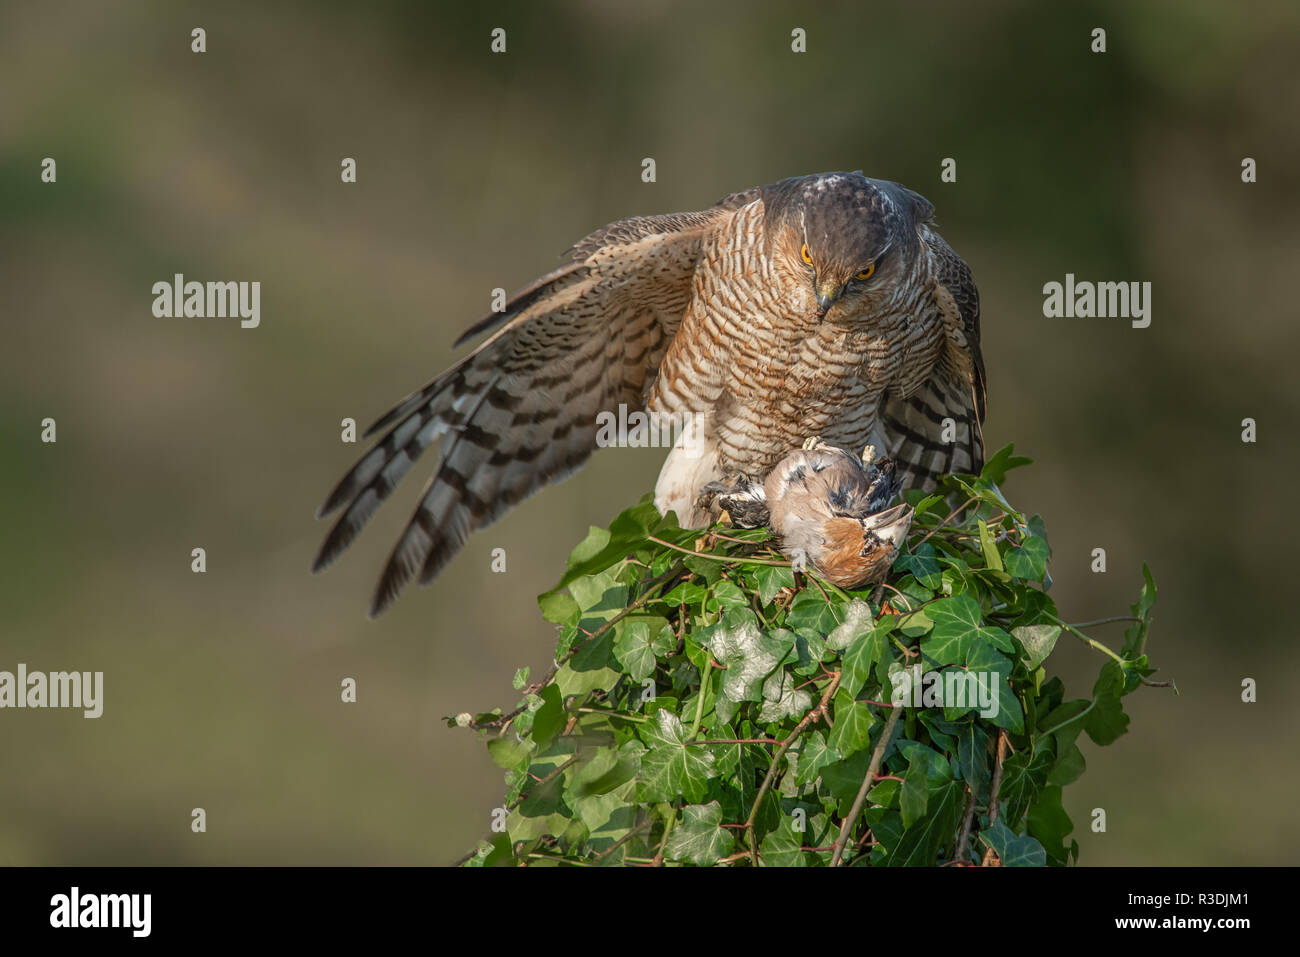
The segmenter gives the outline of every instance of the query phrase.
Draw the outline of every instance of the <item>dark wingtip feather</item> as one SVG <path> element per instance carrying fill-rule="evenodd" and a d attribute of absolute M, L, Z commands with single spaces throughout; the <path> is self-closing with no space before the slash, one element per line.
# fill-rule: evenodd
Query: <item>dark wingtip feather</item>
<path fill-rule="evenodd" d="M 502 313 L 490 313 L 489 315 L 476 322 L 459 335 L 453 343 L 452 348 L 459 348 L 470 340 L 504 318 Z"/>
<path fill-rule="evenodd" d="M 367 619 L 372 621 L 378 619 L 391 605 L 395 595 L 382 595 L 377 591 L 373 597 L 367 612 Z"/>
<path fill-rule="evenodd" d="M 352 474 L 351 470 L 335 487 L 327 498 L 316 511 L 315 518 L 319 520 L 329 516 L 350 501 L 353 490 L 349 481 Z"/>
<path fill-rule="evenodd" d="M 386 565 L 373 594 L 367 615 L 370 620 L 374 620 L 390 607 L 402 590 L 412 578 L 414 569 L 404 566 L 396 549 Z"/>
<path fill-rule="evenodd" d="M 345 524 L 346 514 L 334 525 L 319 549 L 312 565 L 313 574 L 318 573 L 331 566 L 356 537 L 357 531 Z"/>

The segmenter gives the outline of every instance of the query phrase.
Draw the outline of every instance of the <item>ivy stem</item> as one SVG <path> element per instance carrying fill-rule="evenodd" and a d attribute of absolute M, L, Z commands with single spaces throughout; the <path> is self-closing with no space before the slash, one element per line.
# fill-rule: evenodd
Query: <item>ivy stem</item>
<path fill-rule="evenodd" d="M 686 737 L 687 742 L 696 737 L 701 723 L 704 710 L 704 702 L 713 668 L 713 659 L 711 654 L 706 656 L 706 664 L 700 682 L 700 690 L 694 720 L 691 728 Z"/>
<path fill-rule="evenodd" d="M 649 720 L 647 717 L 627 714 L 615 711 L 600 709 L 587 706 L 582 706 L 575 709 L 577 712 L 586 713 L 597 714 L 637 723 L 643 723 Z"/>
<path fill-rule="evenodd" d="M 710 553 L 694 551 L 648 534 L 647 539 L 670 549 L 695 557 L 725 562 L 731 562 L 789 567 L 793 564 L 789 561 L 780 561 L 736 556 L 718 555 Z"/>
<path fill-rule="evenodd" d="M 967 800 L 963 814 L 953 861 L 958 864 L 963 863 L 965 857 L 976 809 L 976 797 L 973 787 L 967 785 Z"/>
<path fill-rule="evenodd" d="M 1113 659 L 1123 667 L 1129 663 L 1128 661 L 1105 645 L 1087 636 L 1075 626 L 1065 622 L 1055 616 L 1048 614 L 1054 622 L 1078 637 L 1091 647 L 1104 653 Z M 1150 687 L 1172 687 L 1177 695 L 1178 690 L 1174 681 L 1160 682 L 1152 682 L 1144 676 L 1138 676 L 1141 684 Z M 1104 623 L 1108 621 L 1122 621 L 1126 620 L 1137 621 L 1143 620 L 1127 616 L 1122 616 L 1112 619 L 1104 619 L 1097 623 Z"/>
<path fill-rule="evenodd" d="M 896 707 L 891 710 L 889 717 L 873 752 L 868 769 L 849 813 L 844 820 L 835 844 L 835 848 L 830 867 L 840 867 L 843 863 L 843 854 L 852 830 L 865 802 L 868 791 L 875 782 L 883 761 L 884 753 L 894 730 L 905 709 L 901 707 Z"/>
<path fill-rule="evenodd" d="M 840 598 L 852 601 L 854 597 L 846 591 L 827 579 L 821 578 L 822 582 L 831 589 L 838 594 Z M 819 578 L 822 576 L 816 576 Z"/>
<path fill-rule="evenodd" d="M 1105 624 L 1123 622 L 1140 622 L 1144 619 L 1134 616 L 1114 616 L 1088 621 L 1074 623 L 1074 627 L 1082 628 Z"/>
<path fill-rule="evenodd" d="M 955 518 L 970 505 L 978 501 L 978 496 L 970 498 L 952 512 L 937 525 L 914 546 L 909 546 L 912 551 L 921 544 L 923 544 L 938 531 Z"/>
<path fill-rule="evenodd" d="M 1038 737 L 1041 738 L 1051 734 L 1072 723 L 1082 718 L 1092 710 L 1096 703 L 1095 698 L 1089 702 L 1088 706 L 1077 714 L 1048 729 L 1044 729 L 1038 732 Z"/>
<path fill-rule="evenodd" d="M 557 862 L 567 866 L 586 867 L 593 866 L 590 862 L 583 861 L 575 858 L 566 857 L 561 855 L 553 855 L 536 852 L 531 852 L 526 855 L 527 859 L 548 860 Z"/>
<path fill-rule="evenodd" d="M 1126 663 L 1125 659 L 1105 645 L 1091 638 L 1074 626 L 1049 613 L 1048 617 L 1055 623 L 1082 640 L 1086 644 L 1110 657 L 1122 666 Z"/>
<path fill-rule="evenodd" d="M 709 745 L 730 745 L 743 744 L 766 745 L 776 744 L 778 745 L 783 743 L 780 739 L 768 738 L 756 738 L 740 739 L 712 739 L 690 740 L 683 743 L 688 746 Z"/>
<path fill-rule="evenodd" d="M 997 739 L 995 765 L 990 786 L 990 799 L 988 809 L 988 815 L 990 827 L 997 822 L 999 812 L 998 798 L 1002 780 L 1005 756 L 1009 744 L 1005 730 L 1001 730 Z M 990 845 L 982 857 L 981 866 L 989 866 L 993 859 L 997 859 L 997 854 Z"/>
<path fill-rule="evenodd" d="M 667 843 L 677 821 L 677 812 L 674 806 L 672 815 L 668 817 L 665 826 L 664 833 L 654 858 L 651 859 L 651 866 L 659 867 L 662 863 L 664 854 Z"/>
<path fill-rule="evenodd" d="M 654 822 L 654 815 L 648 815 L 646 819 L 593 858 L 592 863 L 600 862 L 611 854 L 618 848 L 652 826 Z"/>
<path fill-rule="evenodd" d="M 841 670 L 832 673 L 830 682 L 817 707 L 808 712 L 781 745 L 774 756 L 744 826 L 752 866 L 759 867 L 759 860 L 754 832 L 754 825 L 763 800 L 773 783 L 779 763 L 794 742 L 813 721 L 825 714 L 830 699 L 838 688 L 842 675 Z"/>

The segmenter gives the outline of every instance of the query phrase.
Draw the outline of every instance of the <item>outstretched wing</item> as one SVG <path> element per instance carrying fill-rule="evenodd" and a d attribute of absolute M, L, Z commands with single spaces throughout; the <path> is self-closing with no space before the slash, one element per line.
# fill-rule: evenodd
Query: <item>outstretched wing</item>
<path fill-rule="evenodd" d="M 746 194 L 734 194 L 706 211 L 626 219 L 600 229 L 573 247 L 570 261 L 513 296 L 504 312 L 488 315 L 457 341 L 494 329 L 495 333 L 463 360 L 400 402 L 366 431 L 385 433 L 340 482 L 317 513 L 320 518 L 344 508 L 319 551 L 312 570 L 325 569 L 349 545 L 406 472 L 433 442 L 441 437 L 440 462 L 385 567 L 369 609 L 372 617 L 381 613 L 418 571 L 422 584 L 434 578 L 475 530 L 486 526 L 528 495 L 576 470 L 594 451 L 597 413 L 625 404 L 638 407 L 689 302 L 693 272 L 703 236 L 723 217 L 746 201 Z"/>
<path fill-rule="evenodd" d="M 940 476 L 952 472 L 977 472 L 984 466 L 982 426 L 986 407 L 985 369 L 980 348 L 979 297 L 969 267 L 936 232 L 927 227 L 923 235 L 932 259 L 936 281 L 933 293 L 947 332 L 945 347 L 929 379 L 908 397 L 890 396 L 881 417 L 891 441 L 891 452 L 906 486 L 933 488 Z M 955 432 L 950 442 L 944 432 L 950 418 Z"/>

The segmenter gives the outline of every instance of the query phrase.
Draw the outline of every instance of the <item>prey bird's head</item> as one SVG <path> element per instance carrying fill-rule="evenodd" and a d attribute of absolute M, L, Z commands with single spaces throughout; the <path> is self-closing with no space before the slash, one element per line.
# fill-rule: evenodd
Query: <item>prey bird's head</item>
<path fill-rule="evenodd" d="M 806 282 L 818 318 L 826 315 L 841 301 L 855 313 L 872 299 L 886 297 L 911 271 L 920 250 L 919 226 L 930 219 L 934 207 L 920 195 L 896 183 L 868 178 L 859 172 L 818 174 L 785 180 L 762 189 L 770 251 L 786 265 L 789 271 Z"/>

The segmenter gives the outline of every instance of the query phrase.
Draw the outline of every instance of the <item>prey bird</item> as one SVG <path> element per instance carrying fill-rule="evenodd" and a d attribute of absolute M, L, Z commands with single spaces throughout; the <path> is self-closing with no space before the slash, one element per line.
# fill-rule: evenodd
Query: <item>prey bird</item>
<path fill-rule="evenodd" d="M 729 195 L 705 211 L 627 218 L 602 227 L 573 247 L 565 263 L 512 296 L 505 308 L 475 323 L 458 341 L 489 334 L 470 354 L 392 408 L 365 433 L 381 436 L 331 492 L 317 516 L 342 511 L 317 554 L 314 571 L 333 563 L 428 446 L 440 440 L 440 459 L 380 578 L 369 612 L 377 616 L 412 578 L 431 581 L 469 537 L 532 493 L 580 468 L 596 447 L 598 413 L 628 408 L 693 418 L 692 441 L 671 448 L 656 484 L 655 505 L 690 528 L 709 521 L 697 502 L 708 484 L 736 474 L 760 481 L 807 435 L 818 435 L 837 448 L 877 447 L 891 457 L 903 483 L 929 488 L 944 473 L 982 467 L 985 377 L 980 345 L 978 293 L 969 269 L 932 225 L 933 206 L 919 194 L 895 183 L 839 171 L 793 178 Z"/>
<path fill-rule="evenodd" d="M 913 509 L 905 504 L 887 507 L 902 488 L 893 459 L 876 457 L 876 449 L 868 444 L 861 457 L 813 438 L 781 460 L 761 485 L 742 475 L 709 484 L 698 503 L 713 516 L 729 519 L 738 527 L 770 527 L 777 536 L 781 549 L 799 570 L 809 566 L 835 585 L 855 590 L 885 579 L 911 526 Z"/>

